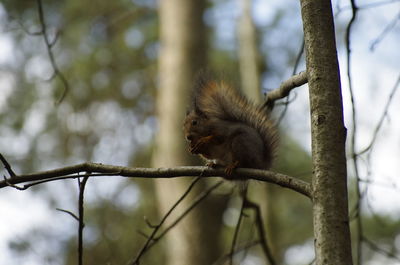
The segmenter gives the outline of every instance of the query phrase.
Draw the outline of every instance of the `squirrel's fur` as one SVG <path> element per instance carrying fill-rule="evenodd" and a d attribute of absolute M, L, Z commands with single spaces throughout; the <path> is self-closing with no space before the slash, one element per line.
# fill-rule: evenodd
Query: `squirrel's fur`
<path fill-rule="evenodd" d="M 275 152 L 277 140 L 277 134 L 268 113 L 263 108 L 252 103 L 246 98 L 236 89 L 225 82 L 203 76 L 198 82 L 193 91 L 192 103 L 192 108 L 187 114 L 184 123 L 184 131 L 186 139 L 189 141 L 189 151 L 195 154 L 199 154 L 207 159 L 216 161 L 212 163 L 226 167 L 226 171 L 229 175 L 235 167 L 241 167 L 265 169 L 270 168 Z"/>

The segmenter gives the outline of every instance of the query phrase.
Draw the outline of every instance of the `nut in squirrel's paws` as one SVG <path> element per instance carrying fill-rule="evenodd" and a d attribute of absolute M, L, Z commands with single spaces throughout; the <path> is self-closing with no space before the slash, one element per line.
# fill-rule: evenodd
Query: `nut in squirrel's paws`
<path fill-rule="evenodd" d="M 189 150 L 189 152 L 193 154 L 197 154 L 201 152 L 201 149 L 207 145 L 213 138 L 213 136 L 211 135 L 209 136 L 207 136 L 199 138 L 198 140 L 194 142 L 194 144 L 191 143 Z"/>

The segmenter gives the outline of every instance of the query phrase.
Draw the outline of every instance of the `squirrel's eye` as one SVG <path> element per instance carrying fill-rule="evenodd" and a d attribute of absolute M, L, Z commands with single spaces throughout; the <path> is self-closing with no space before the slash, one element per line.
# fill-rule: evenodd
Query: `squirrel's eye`
<path fill-rule="evenodd" d="M 193 120 L 191 124 L 194 126 L 197 125 L 198 121 L 197 123 L 197 120 Z"/>

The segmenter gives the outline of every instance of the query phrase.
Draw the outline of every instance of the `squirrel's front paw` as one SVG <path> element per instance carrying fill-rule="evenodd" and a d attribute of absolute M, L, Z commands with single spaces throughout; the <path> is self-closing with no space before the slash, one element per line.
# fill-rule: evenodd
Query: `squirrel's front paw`
<path fill-rule="evenodd" d="M 217 163 L 216 163 L 213 161 L 208 161 L 206 164 L 207 167 L 214 168 L 214 170 L 217 166 Z"/>
<path fill-rule="evenodd" d="M 226 167 L 225 169 L 225 173 L 227 178 L 232 178 L 232 174 L 234 169 L 238 166 L 239 162 L 237 161 L 234 162 Z"/>
<path fill-rule="evenodd" d="M 194 144 L 190 146 L 189 151 L 189 152 L 193 154 L 197 154 L 200 153 L 201 148 L 210 143 L 210 142 L 213 138 L 213 136 L 211 135 L 203 137 L 202 137 L 197 140 Z"/>

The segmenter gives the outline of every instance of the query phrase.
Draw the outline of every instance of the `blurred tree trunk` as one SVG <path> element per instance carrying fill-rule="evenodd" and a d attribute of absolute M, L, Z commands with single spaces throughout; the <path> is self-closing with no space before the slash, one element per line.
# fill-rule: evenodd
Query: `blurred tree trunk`
<path fill-rule="evenodd" d="M 156 139 L 155 148 L 153 155 L 153 167 L 171 167 L 189 164 L 185 141 L 182 131 L 182 123 L 186 111 L 190 90 L 193 85 L 193 77 L 200 68 L 204 66 L 206 57 L 205 40 L 205 28 L 202 18 L 205 5 L 205 1 L 170 0 L 159 2 L 160 32 L 159 77 L 159 85 L 157 99 L 157 105 L 159 129 Z M 218 247 L 218 234 L 221 223 L 220 217 L 223 211 L 214 209 L 218 204 L 210 205 L 210 199 L 203 202 L 177 226 L 172 229 L 167 236 L 166 250 L 167 260 L 164 264 L 177 265 L 198 265 L 211 264 L 214 259 L 221 254 Z M 178 198 L 186 189 L 190 182 L 183 179 L 158 179 L 155 183 L 160 215 L 163 216 Z M 186 208 L 191 199 L 182 202 L 182 208 Z M 205 185 L 203 182 L 196 185 Z"/>
<path fill-rule="evenodd" d="M 253 21 L 251 10 L 252 8 L 252 0 L 241 0 L 242 15 L 241 15 L 238 26 L 239 54 L 239 65 L 242 89 L 246 96 L 256 103 L 261 103 L 262 99 L 261 95 L 261 56 L 259 52 L 259 47 L 257 37 L 257 31 Z M 280 264 L 282 255 L 281 254 L 278 229 L 277 228 L 277 216 L 280 210 L 278 204 L 274 203 L 273 198 L 280 195 L 276 193 L 278 188 L 268 184 L 263 185 L 255 185 L 250 187 L 249 197 L 260 205 L 263 210 L 262 212 L 263 218 L 266 228 L 266 236 L 273 255 L 278 264 Z"/>
<path fill-rule="evenodd" d="M 314 1 L 306 0 L 301 0 L 301 6 L 305 40 L 306 60 L 309 87 L 312 133 L 313 182 L 313 211 L 316 261 L 316 265 L 328 264 L 335 265 L 352 264 L 351 245 L 350 238 L 348 212 L 347 181 L 345 147 L 346 131 L 343 120 L 343 110 L 341 93 L 340 78 L 335 39 L 335 35 L 331 3 L 329 0 Z"/>
<path fill-rule="evenodd" d="M 260 69 L 260 61 L 261 57 L 259 51 L 256 28 L 253 22 L 251 11 L 252 5 L 252 0 L 241 0 L 242 15 L 239 20 L 238 29 L 239 51 L 239 65 L 242 88 L 247 97 L 256 102 L 261 102 Z"/>

